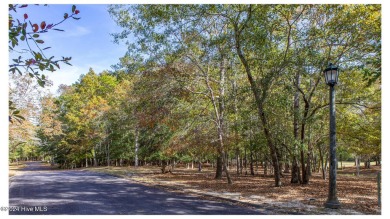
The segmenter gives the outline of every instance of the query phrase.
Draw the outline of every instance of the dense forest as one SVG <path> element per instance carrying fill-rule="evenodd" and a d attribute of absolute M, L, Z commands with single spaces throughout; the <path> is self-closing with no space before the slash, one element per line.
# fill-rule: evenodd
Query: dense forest
<path fill-rule="evenodd" d="M 276 186 L 280 186 L 280 178 L 284 172 L 291 172 L 291 183 L 309 183 L 311 171 L 322 170 L 324 178 L 328 162 L 329 140 L 329 87 L 325 84 L 323 71 L 330 62 L 340 67 L 340 77 L 336 89 L 337 133 L 337 150 L 338 160 L 353 160 L 367 162 L 381 160 L 381 5 L 112 5 L 108 9 L 111 16 L 123 32 L 112 34 L 115 43 L 128 46 L 128 51 L 118 64 L 113 63 L 111 70 L 96 72 L 92 69 L 83 73 L 76 83 L 59 87 L 58 95 L 42 95 L 35 80 L 27 75 L 12 74 L 9 97 L 25 120 L 14 121 L 9 127 L 9 158 L 11 162 L 42 159 L 63 168 L 73 168 L 106 165 L 127 166 L 160 165 L 163 172 L 177 164 L 196 165 L 201 170 L 203 164 L 210 163 L 215 170 L 215 178 L 225 178 L 231 184 L 230 171 L 242 175 L 244 166 L 253 176 L 255 163 L 261 163 L 266 171 L 272 171 Z M 237 168 L 226 168 L 231 165 Z"/>

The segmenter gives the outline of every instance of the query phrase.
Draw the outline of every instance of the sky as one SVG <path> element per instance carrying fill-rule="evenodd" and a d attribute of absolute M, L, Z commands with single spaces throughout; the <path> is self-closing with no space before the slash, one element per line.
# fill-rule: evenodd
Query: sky
<path fill-rule="evenodd" d="M 68 57 L 72 57 L 71 66 L 64 64 L 60 64 L 60 68 L 53 72 L 45 72 L 45 75 L 53 82 L 53 86 L 49 87 L 51 93 L 56 94 L 59 84 L 65 84 L 70 85 L 78 80 L 81 74 L 86 74 L 91 67 L 97 74 L 105 70 L 111 70 L 110 66 L 119 63 L 119 58 L 124 55 L 127 49 L 123 43 L 120 45 L 113 43 L 113 37 L 109 34 L 119 32 L 121 30 L 116 24 L 110 16 L 107 10 L 108 5 L 100 4 L 76 4 L 76 9 L 81 12 L 76 16 L 82 18 L 78 20 L 72 19 L 68 19 L 56 27 L 65 31 L 63 32 L 52 30 L 41 35 L 41 39 L 45 42 L 43 47 L 52 47 L 44 52 L 47 58 L 53 56 L 58 60 L 61 56 Z M 71 14 L 72 5 L 55 4 L 51 4 L 47 6 L 38 6 L 32 5 L 25 8 L 18 9 L 18 15 L 22 17 L 24 13 L 28 13 L 28 19 L 33 23 L 40 24 L 43 20 L 47 24 L 60 22 L 63 18 L 64 13 Z M 19 56 L 19 54 L 10 54 L 10 58 L 15 55 Z"/>

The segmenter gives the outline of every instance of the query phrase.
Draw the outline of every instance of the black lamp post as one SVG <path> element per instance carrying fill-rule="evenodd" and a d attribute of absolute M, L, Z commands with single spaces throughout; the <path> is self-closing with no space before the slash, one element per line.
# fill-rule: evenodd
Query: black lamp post
<path fill-rule="evenodd" d="M 330 102 L 329 106 L 330 112 L 330 151 L 329 149 L 330 155 L 329 182 L 329 190 L 328 199 L 324 206 L 327 208 L 338 209 L 340 206 L 337 196 L 337 189 L 336 185 L 337 177 L 337 167 L 336 144 L 336 129 L 335 106 L 335 92 L 334 87 L 338 82 L 339 71 L 338 67 L 329 62 L 328 67 L 324 71 L 324 73 L 326 84 L 330 86 Z"/>

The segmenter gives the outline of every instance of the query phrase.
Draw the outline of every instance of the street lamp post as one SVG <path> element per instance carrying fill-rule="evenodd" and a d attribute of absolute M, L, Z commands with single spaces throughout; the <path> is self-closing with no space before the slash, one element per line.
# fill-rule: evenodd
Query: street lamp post
<path fill-rule="evenodd" d="M 329 149 L 330 157 L 329 180 L 329 188 L 328 199 L 326 203 L 325 202 L 325 207 L 328 208 L 336 209 L 340 208 L 340 204 L 337 197 L 337 188 L 336 184 L 337 178 L 337 167 L 336 144 L 336 129 L 335 106 L 335 92 L 334 87 L 338 82 L 339 71 L 338 67 L 330 63 L 324 71 L 325 78 L 326 84 L 330 86 L 330 102 L 329 106 L 330 112 L 330 151 Z"/>

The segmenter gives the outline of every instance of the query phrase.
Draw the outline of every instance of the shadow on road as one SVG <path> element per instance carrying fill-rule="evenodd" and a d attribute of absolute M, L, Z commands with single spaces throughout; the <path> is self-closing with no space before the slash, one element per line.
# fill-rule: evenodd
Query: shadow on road
<path fill-rule="evenodd" d="M 12 184 L 9 193 L 9 205 L 18 207 L 9 214 L 49 214 L 47 215 L 58 214 L 96 215 L 111 214 L 119 215 L 124 214 L 144 214 L 148 215 L 165 214 L 169 215 L 176 214 L 197 214 L 214 215 L 218 214 L 222 215 L 237 214 L 241 215 L 246 214 L 267 214 L 266 210 L 254 210 L 226 203 L 221 203 L 209 200 L 205 200 L 190 196 L 172 193 L 159 189 L 130 182 L 124 179 L 111 176 L 105 174 L 86 171 L 50 171 L 40 172 L 36 170 L 49 170 L 38 163 L 30 163 L 25 170 L 35 171 L 18 176 Z"/>

